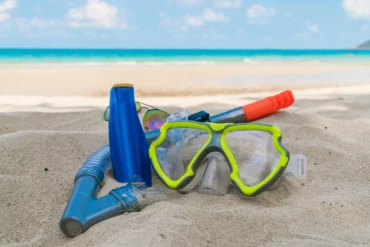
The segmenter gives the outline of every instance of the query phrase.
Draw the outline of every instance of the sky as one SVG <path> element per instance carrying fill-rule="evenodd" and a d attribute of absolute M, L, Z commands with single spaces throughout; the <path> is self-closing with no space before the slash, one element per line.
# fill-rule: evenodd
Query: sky
<path fill-rule="evenodd" d="M 222 48 L 229 49 L 238 48 L 259 49 L 263 48 L 292 49 L 332 49 L 349 48 L 370 39 L 370 0 L 0 0 L 0 47 L 43 48 L 210 48 Z"/>

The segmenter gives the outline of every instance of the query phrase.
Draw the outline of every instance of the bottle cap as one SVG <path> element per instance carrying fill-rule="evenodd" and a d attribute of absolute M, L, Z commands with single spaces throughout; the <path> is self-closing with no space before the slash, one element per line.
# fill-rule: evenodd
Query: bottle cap
<path fill-rule="evenodd" d="M 133 86 L 133 84 L 127 83 L 121 83 L 117 84 L 114 84 L 113 87 L 116 88 L 125 88 L 129 87 L 132 88 Z"/>

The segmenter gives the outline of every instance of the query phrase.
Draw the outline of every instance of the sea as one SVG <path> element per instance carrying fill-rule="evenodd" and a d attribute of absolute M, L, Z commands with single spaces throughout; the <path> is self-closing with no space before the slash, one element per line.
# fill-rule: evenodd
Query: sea
<path fill-rule="evenodd" d="M 121 68 L 133 68 L 137 66 L 148 66 L 152 67 L 167 66 L 209 66 L 228 63 L 236 63 L 251 69 L 262 66 L 272 65 L 271 69 L 276 65 L 291 66 L 291 72 L 281 73 L 277 71 L 266 71 L 266 73 L 251 73 L 247 75 L 234 74 L 218 78 L 196 78 L 197 83 L 220 85 L 246 86 L 257 85 L 273 85 L 270 87 L 304 87 L 309 86 L 321 87 L 333 85 L 369 84 L 370 72 L 370 50 L 347 49 L 337 50 L 320 49 L 315 50 L 247 49 L 0 49 L 0 70 L 12 67 L 39 67 L 43 68 L 66 67 L 89 67 L 93 68 L 105 66 L 115 66 Z M 310 71 L 296 70 L 292 65 L 301 64 L 306 65 L 314 65 Z M 320 70 L 320 65 L 329 65 L 330 70 Z M 345 66 L 335 67 L 340 64 Z"/>
<path fill-rule="evenodd" d="M 275 63 L 281 63 L 287 61 L 295 61 L 316 63 L 325 62 L 338 62 L 342 61 L 359 62 L 370 62 L 370 50 L 358 50 L 354 49 L 342 50 L 293 50 L 263 49 L 257 50 L 253 49 L 0 49 L 0 65 L 39 63 L 45 64 L 56 63 L 77 63 L 88 66 L 103 63 L 107 63 L 119 65 L 127 65 L 131 66 L 139 64 L 159 65 L 166 64 L 182 65 L 185 64 L 208 64 L 228 62 L 236 62 L 248 64 Z"/>

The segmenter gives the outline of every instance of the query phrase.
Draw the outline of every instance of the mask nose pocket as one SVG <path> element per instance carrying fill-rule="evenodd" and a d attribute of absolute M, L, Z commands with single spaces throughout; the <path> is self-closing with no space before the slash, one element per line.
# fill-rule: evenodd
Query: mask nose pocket
<path fill-rule="evenodd" d="M 230 170 L 228 165 L 223 155 L 217 152 L 213 152 L 208 155 L 205 159 L 203 163 L 205 170 L 203 174 L 199 188 L 199 192 L 209 194 L 222 195 L 226 195 L 231 184 L 229 176 L 230 176 Z"/>
<path fill-rule="evenodd" d="M 210 194 L 217 195 L 226 195 L 228 192 L 231 185 L 230 176 L 230 170 L 228 165 L 224 157 L 221 153 L 217 152 L 212 152 L 207 155 L 202 162 L 195 175 L 194 179 L 186 186 L 178 191 L 181 193 L 186 193 L 190 191 L 198 189 L 200 193 Z"/>

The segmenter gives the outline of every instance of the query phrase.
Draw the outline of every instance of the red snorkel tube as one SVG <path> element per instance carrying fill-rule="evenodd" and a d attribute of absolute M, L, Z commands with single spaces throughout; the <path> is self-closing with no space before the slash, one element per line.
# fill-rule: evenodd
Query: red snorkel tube
<path fill-rule="evenodd" d="M 250 122 L 264 117 L 274 112 L 284 108 L 288 107 L 294 103 L 294 97 L 290 89 L 283 92 L 249 104 L 209 117 L 209 121 L 216 123 L 237 123 Z M 150 144 L 153 141 L 159 136 L 159 129 L 151 131 L 145 132 L 147 142 Z"/>

